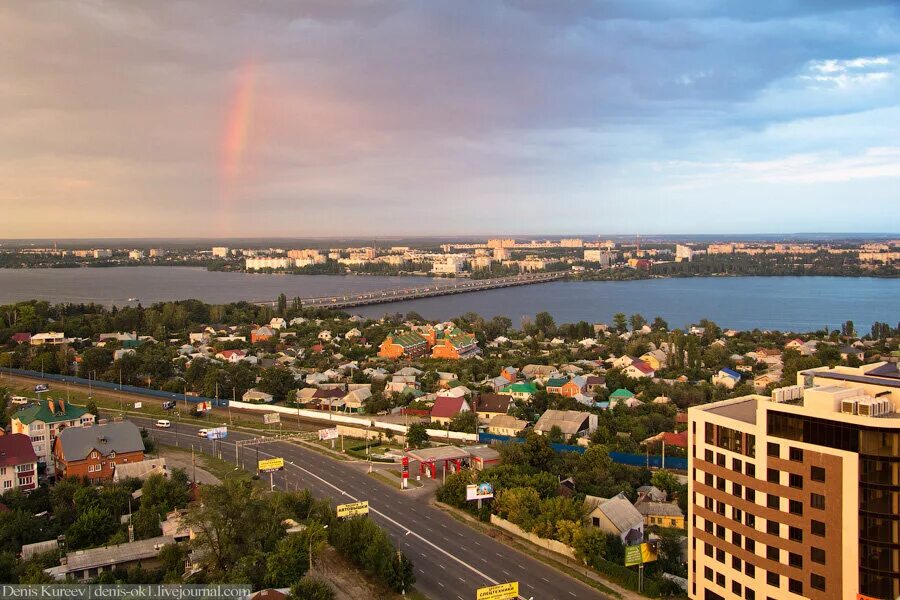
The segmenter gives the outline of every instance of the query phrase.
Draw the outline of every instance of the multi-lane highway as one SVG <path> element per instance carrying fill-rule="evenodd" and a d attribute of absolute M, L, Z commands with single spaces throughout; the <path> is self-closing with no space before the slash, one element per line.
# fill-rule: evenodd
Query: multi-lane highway
<path fill-rule="evenodd" d="M 436 600 L 468 600 L 476 598 L 476 588 L 512 581 L 519 581 L 521 598 L 540 600 L 603 599 L 609 598 L 594 589 L 544 564 L 460 523 L 440 510 L 397 490 L 391 489 L 368 476 L 363 469 L 332 459 L 313 450 L 288 442 L 270 442 L 259 446 L 259 458 L 282 457 L 286 462 L 286 470 L 274 474 L 275 487 L 306 487 L 318 497 L 328 498 L 336 503 L 369 500 L 371 517 L 391 534 L 395 541 L 415 565 L 416 589 Z M 212 442 L 196 437 L 197 427 L 180 424 L 178 432 L 153 428 L 153 418 L 128 417 L 152 433 L 161 442 L 174 445 L 177 437 L 179 446 L 188 448 L 192 445 L 206 453 L 213 453 Z M 235 461 L 235 441 L 255 437 L 248 434 L 231 431 L 225 441 L 219 442 L 224 459 Z M 256 448 L 244 446 L 240 451 L 241 467 L 255 471 Z"/>

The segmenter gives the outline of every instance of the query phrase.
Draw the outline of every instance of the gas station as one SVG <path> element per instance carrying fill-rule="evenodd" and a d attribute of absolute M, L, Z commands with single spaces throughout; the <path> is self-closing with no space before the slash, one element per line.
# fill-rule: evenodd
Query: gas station
<path fill-rule="evenodd" d="M 468 450 L 454 446 L 441 446 L 432 448 L 418 449 L 409 449 L 404 456 L 419 463 L 419 475 L 436 480 L 439 468 L 443 476 L 458 472 L 464 468 L 469 467 L 479 469 L 483 468 L 485 462 L 499 464 L 499 452 L 490 448 L 476 447 Z"/>

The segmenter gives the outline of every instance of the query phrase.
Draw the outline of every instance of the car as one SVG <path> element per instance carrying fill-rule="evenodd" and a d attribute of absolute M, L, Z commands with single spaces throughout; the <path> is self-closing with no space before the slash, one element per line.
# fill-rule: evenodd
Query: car
<path fill-rule="evenodd" d="M 170 428 L 171 424 L 169 420 L 162 419 L 158 419 L 155 424 L 157 428 Z"/>
<path fill-rule="evenodd" d="M 207 438 L 208 436 L 208 430 L 206 429 L 201 429 L 197 431 L 197 436 L 203 438 Z"/>

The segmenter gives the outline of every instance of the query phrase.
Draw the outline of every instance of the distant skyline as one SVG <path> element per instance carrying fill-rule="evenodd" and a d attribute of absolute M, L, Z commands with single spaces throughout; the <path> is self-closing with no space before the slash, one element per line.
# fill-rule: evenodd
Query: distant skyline
<path fill-rule="evenodd" d="M 36 0 L 0 5 L 0 193 L 0 238 L 227 238 L 382 237 L 567 234 L 579 231 L 676 235 L 814 232 L 900 232 L 900 4 L 894 1 L 774 0 L 769 2 L 522 0 L 470 3 L 448 0 L 420 3 L 373 0 L 138 2 Z"/>

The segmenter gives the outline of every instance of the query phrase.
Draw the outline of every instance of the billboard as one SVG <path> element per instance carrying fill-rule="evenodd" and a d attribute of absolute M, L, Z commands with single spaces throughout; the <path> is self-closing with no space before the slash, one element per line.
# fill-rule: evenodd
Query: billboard
<path fill-rule="evenodd" d="M 133 408 L 136 409 L 141 409 L 142 407 L 142 402 L 136 402 L 133 404 Z"/>
<path fill-rule="evenodd" d="M 625 547 L 625 567 L 630 566 L 639 565 L 658 560 L 658 553 L 656 543 L 642 543 L 642 544 Z"/>
<path fill-rule="evenodd" d="M 332 440 L 338 438 L 338 430 L 335 426 L 335 428 L 329 428 L 318 430 L 319 440 L 325 441 L 326 440 Z"/>
<path fill-rule="evenodd" d="M 223 439 L 227 437 L 227 427 L 222 427 L 211 428 L 207 432 L 207 439 L 212 440 L 219 439 Z"/>
<path fill-rule="evenodd" d="M 258 470 L 261 472 L 272 472 L 284 469 L 284 459 L 279 457 L 278 458 L 264 459 L 258 461 Z"/>
<path fill-rule="evenodd" d="M 519 597 L 519 587 L 518 582 L 509 582 L 492 586 L 477 589 L 476 600 L 510 600 Z"/>
<path fill-rule="evenodd" d="M 337 505 L 336 511 L 337 517 L 351 517 L 368 514 L 369 510 L 368 501 L 359 501 L 359 502 Z"/>
<path fill-rule="evenodd" d="M 466 497 L 467 501 L 488 499 L 493 498 L 493 489 L 491 484 L 487 482 L 481 482 L 483 483 L 468 485 L 466 487 Z"/>
<path fill-rule="evenodd" d="M 265 413 L 263 416 L 264 424 L 273 424 L 280 423 L 280 413 Z"/>

